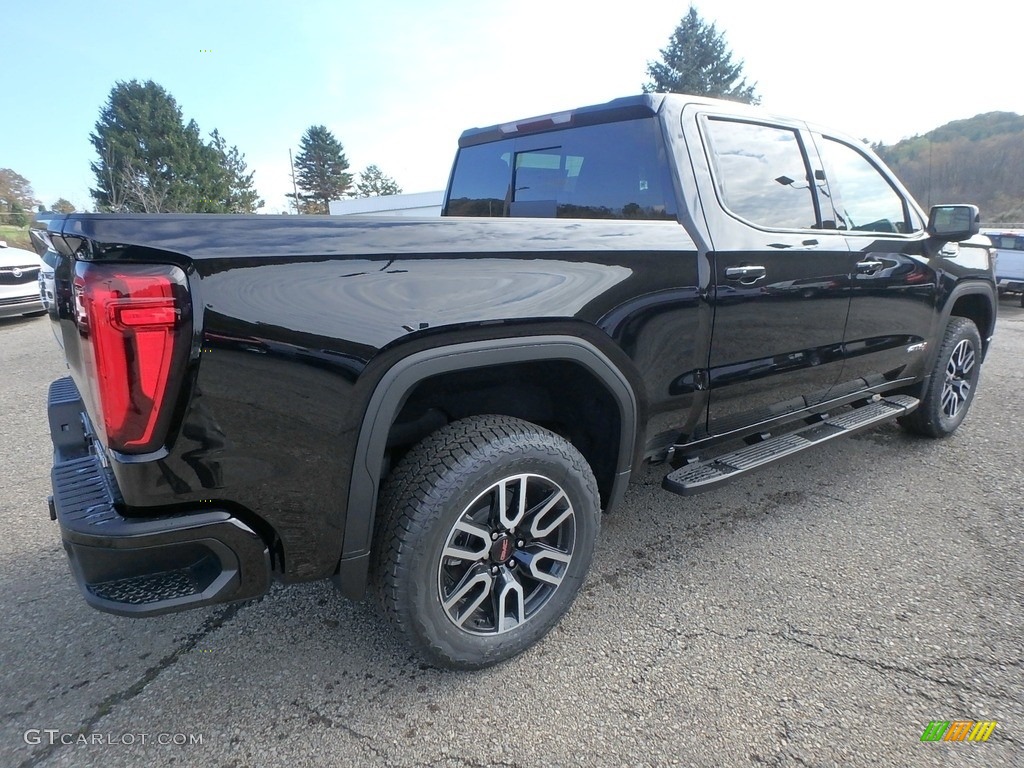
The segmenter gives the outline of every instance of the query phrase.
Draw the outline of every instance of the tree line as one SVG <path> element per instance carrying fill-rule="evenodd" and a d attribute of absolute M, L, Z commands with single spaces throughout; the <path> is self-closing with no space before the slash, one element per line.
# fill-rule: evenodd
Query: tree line
<path fill-rule="evenodd" d="M 90 193 L 96 211 L 135 213 L 176 212 L 205 213 L 254 213 L 264 206 L 242 152 L 215 129 L 205 136 L 195 120 L 185 121 L 181 108 L 167 90 L 153 81 L 116 82 L 89 138 L 97 156 L 90 166 L 96 181 Z M 649 81 L 642 86 L 644 91 L 675 92 L 717 96 L 757 103 L 754 85 L 746 85 L 742 61 L 735 62 L 722 34 L 691 7 L 661 52 L 662 62 L 648 62 Z M 400 185 L 373 163 L 365 168 L 356 180 L 350 172 L 342 143 L 325 125 L 312 125 L 302 134 L 294 160 L 293 179 L 295 190 L 287 195 L 298 213 L 328 213 L 328 201 L 351 197 L 364 197 L 402 193 Z M 24 223 L 37 203 L 26 180 L 10 169 L 0 169 L 0 222 Z M 70 213 L 74 206 L 61 198 L 50 209 Z"/>
<path fill-rule="evenodd" d="M 196 120 L 185 121 L 181 108 L 166 89 L 152 81 L 116 82 L 89 138 L 97 157 L 90 165 L 96 183 L 90 192 L 96 212 L 139 213 L 255 213 L 265 205 L 254 186 L 254 173 L 247 168 L 244 154 L 215 128 L 205 138 Z M 341 198 L 399 194 L 402 188 L 376 165 L 370 165 L 354 180 L 341 142 L 324 126 L 312 126 L 303 134 L 295 161 L 295 192 L 287 194 L 299 213 L 328 213 L 328 201 Z M 28 180 L 12 169 L 0 167 L 0 223 L 24 228 L 30 223 L 32 214 L 38 211 L 75 212 L 75 205 L 61 197 L 47 208 L 38 200 Z"/>
<path fill-rule="evenodd" d="M 983 221 L 994 223 L 1024 222 L 1024 116 L 1006 112 L 991 112 L 952 122 L 919 136 L 915 136 L 892 145 L 874 144 L 873 148 L 901 180 L 922 205 L 968 202 L 980 205 Z"/>
<path fill-rule="evenodd" d="M 329 213 L 328 202 L 346 197 L 364 197 L 399 194 L 403 191 L 394 180 L 385 174 L 375 165 L 368 166 L 360 175 L 359 181 L 354 183 L 352 175 L 348 173 L 349 164 L 340 141 L 323 125 L 309 127 L 301 138 L 299 152 L 294 161 L 295 171 L 294 178 L 299 191 L 285 195 L 292 199 L 299 213 Z"/>
<path fill-rule="evenodd" d="M 154 81 L 133 81 L 116 83 L 90 137 L 98 158 L 91 166 L 97 185 L 90 191 L 98 211 L 123 212 L 254 213 L 265 204 L 256 191 L 243 153 L 215 129 L 204 139 L 196 121 L 185 122 L 181 110 L 172 95 Z M 400 191 L 398 185 L 375 166 L 368 167 L 354 186 L 341 142 L 324 125 L 312 126 L 303 134 L 295 161 L 295 192 L 289 194 L 299 213 L 327 213 L 328 201 L 346 196 L 363 196 Z"/>

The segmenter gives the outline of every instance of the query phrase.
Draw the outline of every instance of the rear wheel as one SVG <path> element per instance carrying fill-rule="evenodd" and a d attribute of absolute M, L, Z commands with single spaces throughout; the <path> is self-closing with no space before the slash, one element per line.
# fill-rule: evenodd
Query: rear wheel
<path fill-rule="evenodd" d="M 549 431 L 522 420 L 501 416 L 478 416 L 455 422 L 432 434 L 406 455 L 388 480 L 382 494 L 375 548 L 377 587 L 385 614 L 424 658 L 441 667 L 476 669 L 506 660 L 536 643 L 559 621 L 577 594 L 591 562 L 599 527 L 600 503 L 596 483 L 588 463 L 570 443 Z"/>
<path fill-rule="evenodd" d="M 900 424 L 910 432 L 936 438 L 948 436 L 957 429 L 965 417 L 973 400 L 979 379 L 982 349 L 980 335 L 974 322 L 962 317 L 952 317 L 947 325 L 945 333 L 928 386 L 920 405 L 913 413 L 899 419 Z"/>

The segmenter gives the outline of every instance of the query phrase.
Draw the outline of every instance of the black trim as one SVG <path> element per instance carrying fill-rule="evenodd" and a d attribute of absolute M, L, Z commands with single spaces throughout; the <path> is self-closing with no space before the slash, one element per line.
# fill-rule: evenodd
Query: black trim
<path fill-rule="evenodd" d="M 119 496 L 111 474 L 103 468 L 98 457 L 93 455 L 55 464 L 52 471 L 53 505 L 73 574 L 87 603 L 98 610 L 125 616 L 153 616 L 201 606 L 258 597 L 270 589 L 270 561 L 268 548 L 258 534 L 229 513 L 215 507 L 159 518 L 126 518 L 117 511 Z"/>
<path fill-rule="evenodd" d="M 463 370 L 545 360 L 564 360 L 578 363 L 600 380 L 618 404 L 620 419 L 620 435 L 616 474 L 605 512 L 609 511 L 623 499 L 632 468 L 638 422 L 638 409 L 636 397 L 625 376 L 597 347 L 583 340 L 567 336 L 534 336 L 471 342 L 420 351 L 400 360 L 383 375 L 368 403 L 359 434 L 350 486 L 342 558 L 335 581 L 346 596 L 357 598 L 363 594 L 369 562 L 367 557 L 372 541 L 380 473 L 390 428 L 412 390 L 422 381 L 436 375 Z"/>
<path fill-rule="evenodd" d="M 54 462 L 51 472 L 53 494 L 48 501 L 50 517 L 58 522 L 73 575 L 87 603 L 98 610 L 125 616 L 148 616 L 169 613 L 196 607 L 257 597 L 267 592 L 270 582 L 270 555 L 264 539 L 244 523 L 212 502 L 203 507 L 160 517 L 133 518 L 122 515 L 123 500 L 112 472 L 98 454 L 91 451 L 90 431 L 78 391 L 70 377 L 54 381 L 49 391 L 48 414 L 54 447 Z"/>
<path fill-rule="evenodd" d="M 978 329 L 983 342 L 983 362 L 993 336 L 997 319 L 998 305 L 998 293 L 993 283 L 985 282 L 978 280 L 965 280 L 956 285 L 950 293 L 941 311 L 939 324 L 935 334 L 935 339 L 926 370 L 931 371 L 935 364 L 945 329 L 952 314 L 952 309 L 959 299 L 969 295 L 979 295 L 984 297 L 988 300 L 990 315 L 990 327 Z"/>

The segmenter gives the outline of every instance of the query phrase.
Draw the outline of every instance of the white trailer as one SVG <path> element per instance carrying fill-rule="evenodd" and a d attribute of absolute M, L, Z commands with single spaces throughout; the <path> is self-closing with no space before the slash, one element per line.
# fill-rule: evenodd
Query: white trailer
<path fill-rule="evenodd" d="M 329 208 L 330 215 L 408 216 L 413 217 L 428 217 L 440 215 L 444 197 L 444 190 L 436 191 L 358 198 L 330 201 Z"/>

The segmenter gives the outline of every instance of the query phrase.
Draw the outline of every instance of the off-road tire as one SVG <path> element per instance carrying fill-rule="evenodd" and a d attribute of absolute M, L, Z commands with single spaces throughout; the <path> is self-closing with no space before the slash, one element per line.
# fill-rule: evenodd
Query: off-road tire
<path fill-rule="evenodd" d="M 591 468 L 576 448 L 558 435 L 531 423 L 507 416 L 481 415 L 454 422 L 431 434 L 406 454 L 385 482 L 378 510 L 373 556 L 375 588 L 384 614 L 422 657 L 435 666 L 453 669 L 479 669 L 507 660 L 535 644 L 557 624 L 579 591 L 592 560 L 600 524 L 600 496 Z M 474 588 L 460 597 L 460 589 L 475 581 Z"/>
<path fill-rule="evenodd" d="M 942 438 L 951 435 L 962 423 L 973 401 L 979 379 L 982 350 L 981 338 L 977 327 L 971 320 L 961 317 L 950 317 L 926 391 L 918 408 L 910 414 L 897 420 L 909 432 L 932 438 Z"/>

